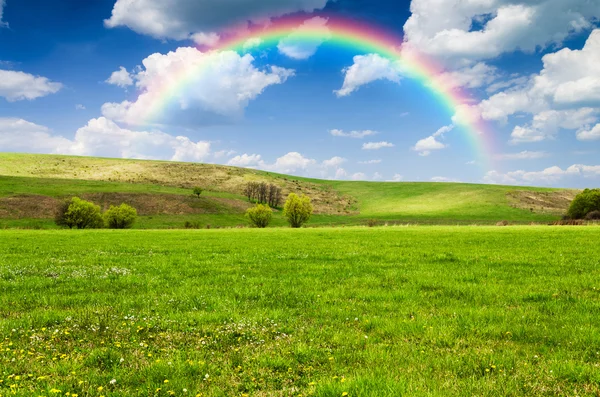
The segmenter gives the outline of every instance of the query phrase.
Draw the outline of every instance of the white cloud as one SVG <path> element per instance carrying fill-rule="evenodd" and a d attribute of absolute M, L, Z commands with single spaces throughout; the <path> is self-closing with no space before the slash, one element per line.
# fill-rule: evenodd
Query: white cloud
<path fill-rule="evenodd" d="M 487 86 L 499 78 L 499 73 L 497 69 L 482 62 L 480 62 L 472 66 L 465 67 L 452 71 L 447 71 L 438 75 L 438 82 L 449 88 L 465 87 L 470 88 L 478 88 L 483 86 Z"/>
<path fill-rule="evenodd" d="M 183 118 L 180 113 L 190 109 L 199 110 L 197 117 L 207 116 L 203 112 L 229 117 L 241 115 L 246 106 L 269 86 L 283 83 L 290 77 L 294 75 L 294 71 L 274 66 L 261 70 L 254 66 L 254 58 L 249 54 L 241 55 L 233 51 L 213 52 L 203 52 L 191 47 L 181 47 L 175 51 L 164 54 L 155 53 L 144 59 L 142 68 L 134 77 L 138 89 L 142 92 L 135 102 L 107 103 L 102 108 L 103 115 L 114 120 L 130 124 L 139 124 L 154 118 L 154 122 L 161 123 L 180 122 Z M 164 88 L 178 85 L 182 88 L 170 93 L 171 98 L 167 104 L 164 103 Z M 181 86 L 181 78 L 186 79 L 186 84 Z"/>
<path fill-rule="evenodd" d="M 346 171 L 342 168 L 338 168 L 336 171 L 334 179 L 343 179 L 347 178 L 348 175 Z"/>
<path fill-rule="evenodd" d="M 520 0 L 464 0 L 454 1 L 432 0 L 412 0 L 411 5 L 411 16 L 404 25 L 405 39 L 405 46 L 416 49 L 455 64 L 473 63 L 478 60 L 494 58 L 502 54 L 520 50 L 529 52 L 552 45 L 560 45 L 570 34 L 580 32 L 591 27 L 591 21 L 598 17 L 598 11 L 600 4 L 599 0 L 538 0 L 534 1 Z"/>
<path fill-rule="evenodd" d="M 518 153 L 511 153 L 499 154 L 495 156 L 496 159 L 501 160 L 530 160 L 544 158 L 549 156 L 548 152 L 538 151 L 522 151 Z"/>
<path fill-rule="evenodd" d="M 239 167 L 257 167 L 264 163 L 260 155 L 252 154 L 253 155 L 243 154 L 244 155 L 239 155 L 229 160 L 227 165 Z"/>
<path fill-rule="evenodd" d="M 600 165 L 593 166 L 577 164 L 571 166 L 564 170 L 557 166 L 550 167 L 540 171 L 527 171 L 521 170 L 504 173 L 493 171 L 488 172 L 484 178 L 484 183 L 497 184 L 507 184 L 511 185 L 526 184 L 543 184 L 547 185 L 556 183 L 567 177 L 572 177 L 595 178 L 600 177 Z"/>
<path fill-rule="evenodd" d="M 338 156 L 337 156 L 327 160 L 323 161 L 323 165 L 326 167 L 331 167 L 338 168 L 339 166 L 347 161 L 346 159 Z"/>
<path fill-rule="evenodd" d="M 419 155 L 424 157 L 430 155 L 432 150 L 440 150 L 446 148 L 446 145 L 436 140 L 435 136 L 431 136 L 424 139 L 419 140 L 411 150 L 419 152 Z"/>
<path fill-rule="evenodd" d="M 26 73 L 18 71 L 0 70 L 0 97 L 4 97 L 10 102 L 21 100 L 31 100 L 58 92 L 63 86 L 62 84 L 50 81 L 47 77 L 36 76 Z"/>
<path fill-rule="evenodd" d="M 596 124 L 593 128 L 589 129 L 585 129 L 578 131 L 577 135 L 577 139 L 582 141 L 595 140 L 600 140 L 600 124 Z"/>
<path fill-rule="evenodd" d="M 362 149 L 365 150 L 378 150 L 382 148 L 390 148 L 395 147 L 395 145 L 391 143 L 384 141 L 380 142 L 373 142 L 365 143 L 362 145 Z"/>
<path fill-rule="evenodd" d="M 358 131 L 344 132 L 343 130 L 335 129 L 334 129 L 329 131 L 332 136 L 341 137 L 348 137 L 352 138 L 361 139 L 368 136 L 376 135 L 377 133 L 376 131 L 368 130 Z"/>
<path fill-rule="evenodd" d="M 353 65 L 343 70 L 345 77 L 343 85 L 341 89 L 333 92 L 339 97 L 347 96 L 357 90 L 362 86 L 378 80 L 386 79 L 395 83 L 400 83 L 401 68 L 398 64 L 376 54 L 363 55 L 355 56 Z"/>
<path fill-rule="evenodd" d="M 373 175 L 372 180 L 374 181 L 378 181 L 383 179 L 382 173 L 381 175 L 379 172 L 375 172 Z"/>
<path fill-rule="evenodd" d="M 118 70 L 112 73 L 110 77 L 106 81 L 106 83 L 118 86 L 122 88 L 133 85 L 134 81 L 132 76 L 125 67 L 121 66 Z"/>
<path fill-rule="evenodd" d="M 455 128 L 454 123 L 450 125 L 444 126 L 438 129 L 433 135 L 423 139 L 419 140 L 411 150 L 419 152 L 419 155 L 425 157 L 430 155 L 432 150 L 440 150 L 445 148 L 448 146 L 437 140 L 437 138 L 442 137 L 447 133 L 451 132 Z"/>
<path fill-rule="evenodd" d="M 515 126 L 512 135 L 511 143 L 536 142 L 554 138 L 561 129 L 575 130 L 581 133 L 590 130 L 592 125 L 597 124 L 600 111 L 600 28 L 592 31 L 581 51 L 566 48 L 546 55 L 542 58 L 543 68 L 539 74 L 531 76 L 525 84 L 521 81 L 506 90 L 493 95 L 478 106 L 482 119 L 506 121 L 510 115 L 532 114 L 531 122 Z"/>
<path fill-rule="evenodd" d="M 369 165 L 375 164 L 379 164 L 383 161 L 379 159 L 373 159 L 375 160 L 359 161 L 358 164 Z"/>
<path fill-rule="evenodd" d="M 365 181 L 367 178 L 366 174 L 361 172 L 357 173 L 354 173 L 351 177 L 352 180 L 357 181 Z"/>
<path fill-rule="evenodd" d="M 191 39 L 198 45 L 203 46 L 213 47 L 217 45 L 220 40 L 220 36 L 216 33 L 212 32 L 208 33 L 199 32 L 201 33 L 196 33 L 191 35 Z"/>
<path fill-rule="evenodd" d="M 3 151 L 38 153 L 58 153 L 70 147 L 71 141 L 60 136 L 52 135 L 51 130 L 44 126 L 38 125 L 22 119 L 14 118 L 0 118 L 0 146 Z"/>
<path fill-rule="evenodd" d="M 444 183 L 457 183 L 461 182 L 460 180 L 456 179 L 438 176 L 431 178 L 432 183 L 433 182 Z"/>
<path fill-rule="evenodd" d="M 182 40 L 190 38 L 193 34 L 219 31 L 234 25 L 245 27 L 248 23 L 259 24 L 267 24 L 272 17 L 276 17 L 300 11 L 311 12 L 318 9 L 322 9 L 326 4 L 328 0 L 227 0 L 218 1 L 208 0 L 172 0 L 168 1 L 160 0 L 117 0 L 113 8 L 111 18 L 105 21 L 105 25 L 110 28 L 121 26 L 126 26 L 139 33 L 150 35 L 156 38 Z"/>
<path fill-rule="evenodd" d="M 142 131 L 133 131 L 121 128 L 113 122 L 103 117 L 90 120 L 87 125 L 77 130 L 74 139 L 68 139 L 54 134 L 46 127 L 34 124 L 21 119 L 5 118 L 0 118 L 0 146 L 4 150 L 43 153 L 50 153 L 128 158 L 157 159 L 179 161 L 202 161 L 210 155 L 210 143 L 201 141 L 195 142 L 184 136 L 172 136 L 159 131 L 150 132 Z"/>
<path fill-rule="evenodd" d="M 219 159 L 225 157 L 230 157 L 237 153 L 235 150 L 221 150 L 213 153 L 213 157 L 216 159 Z"/>
<path fill-rule="evenodd" d="M 8 26 L 8 24 L 4 22 L 3 23 L 2 17 L 3 19 L 3 9 L 5 5 L 5 0 L 0 0 L 0 28 L 7 26 Z"/>
<path fill-rule="evenodd" d="M 278 50 L 283 54 L 293 59 L 302 60 L 310 58 L 311 56 L 315 54 L 319 46 L 325 41 L 331 38 L 331 34 L 327 26 L 328 19 L 317 16 L 307 20 L 289 35 L 281 40 L 278 45 Z M 315 34 L 318 30 L 319 34 L 318 38 L 307 40 L 302 33 L 311 32 L 311 36 Z"/>
<path fill-rule="evenodd" d="M 86 107 L 84 105 L 80 104 L 76 104 L 75 107 L 76 110 L 86 110 Z"/>
<path fill-rule="evenodd" d="M 285 173 L 290 173 L 295 172 L 299 170 L 306 170 L 310 166 L 316 164 L 316 160 L 307 158 L 301 154 L 297 152 L 291 152 L 279 158 L 271 166 L 266 166 L 267 169 L 278 172 Z"/>
<path fill-rule="evenodd" d="M 391 180 L 387 181 L 390 182 L 399 182 L 403 181 L 404 177 L 400 174 L 394 174 L 394 175 Z"/>

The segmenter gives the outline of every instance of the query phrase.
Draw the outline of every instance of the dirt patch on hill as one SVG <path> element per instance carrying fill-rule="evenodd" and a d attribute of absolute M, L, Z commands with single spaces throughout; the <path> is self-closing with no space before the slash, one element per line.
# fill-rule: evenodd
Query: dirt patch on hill
<path fill-rule="evenodd" d="M 55 211 L 61 201 L 51 197 L 32 195 L 17 195 L 19 196 L 5 197 L 0 197 L 0 218 L 10 218 L 14 219 L 31 218 L 50 218 L 54 217 Z"/>
<path fill-rule="evenodd" d="M 536 213 L 547 213 L 557 215 L 565 214 L 569 207 L 572 201 L 579 192 L 576 190 L 563 190 L 559 191 L 540 192 L 534 191 L 514 191 L 507 193 L 508 199 L 513 207 L 529 210 Z"/>

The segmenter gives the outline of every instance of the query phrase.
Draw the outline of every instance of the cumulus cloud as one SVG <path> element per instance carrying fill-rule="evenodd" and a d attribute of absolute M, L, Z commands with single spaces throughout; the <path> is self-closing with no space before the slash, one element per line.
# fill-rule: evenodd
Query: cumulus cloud
<path fill-rule="evenodd" d="M 593 22 L 598 16 L 600 0 L 541 0 L 535 1 L 511 0 L 442 1 L 436 0 L 412 0 L 411 5 L 411 16 L 404 25 L 405 39 L 405 46 L 410 47 L 456 64 L 474 63 L 478 60 L 494 58 L 502 54 L 519 50 L 530 52 L 553 45 L 560 45 L 571 34 L 580 32 L 591 27 Z"/>
<path fill-rule="evenodd" d="M 76 104 L 75 107 L 76 110 L 86 110 L 86 107 L 82 104 Z"/>
<path fill-rule="evenodd" d="M 326 167 L 332 167 L 337 168 L 341 166 L 341 164 L 345 163 L 347 160 L 344 158 L 337 156 L 327 160 L 323 161 L 323 165 Z"/>
<path fill-rule="evenodd" d="M 380 142 L 373 142 L 365 143 L 362 145 L 362 149 L 365 150 L 378 150 L 384 148 L 390 148 L 395 147 L 395 145 L 391 143 L 384 141 Z"/>
<path fill-rule="evenodd" d="M 355 56 L 353 65 L 343 70 L 345 76 L 343 85 L 341 89 L 333 92 L 339 97 L 347 96 L 357 90 L 362 86 L 378 80 L 388 80 L 397 83 L 401 81 L 401 69 L 399 64 L 376 54 L 363 55 Z"/>
<path fill-rule="evenodd" d="M 448 146 L 438 140 L 439 137 L 443 137 L 446 133 L 450 132 L 456 127 L 452 124 L 440 128 L 432 135 L 426 138 L 419 140 L 411 149 L 411 150 L 419 152 L 419 155 L 425 157 L 430 155 L 432 150 L 439 150 L 443 149 Z"/>
<path fill-rule="evenodd" d="M 0 96 L 5 98 L 10 102 L 22 100 L 31 100 L 58 92 L 64 86 L 60 83 L 54 82 L 45 77 L 37 76 L 19 71 L 4 70 L 0 70 Z"/>
<path fill-rule="evenodd" d="M 592 31 L 581 51 L 566 48 L 546 55 L 542 58 L 543 68 L 540 73 L 530 76 L 526 83 L 520 81 L 506 90 L 496 93 L 479 104 L 478 111 L 484 120 L 497 120 L 505 122 L 510 116 L 522 114 L 532 114 L 531 121 L 516 126 L 512 133 L 512 143 L 537 142 L 555 137 L 561 129 L 578 131 L 578 137 L 587 136 L 586 131 L 590 131 L 593 125 L 597 124 L 600 111 L 600 28 Z"/>
<path fill-rule="evenodd" d="M 450 71 L 446 71 L 438 75 L 438 82 L 442 84 L 446 87 L 453 88 L 461 87 L 472 88 L 478 88 L 484 86 L 488 86 L 500 77 L 500 73 L 496 67 L 490 66 L 482 62 L 480 62 L 472 66 L 469 66 Z"/>
<path fill-rule="evenodd" d="M 399 174 L 394 174 L 394 175 L 391 180 L 387 181 L 390 182 L 399 182 L 403 181 L 404 178 L 403 175 Z"/>
<path fill-rule="evenodd" d="M 256 167 L 262 164 L 264 164 L 260 155 L 253 154 L 249 155 L 244 153 L 243 155 L 239 155 L 233 158 L 228 161 L 227 165 L 239 167 L 243 167 L 247 168 Z"/>
<path fill-rule="evenodd" d="M 379 159 L 375 159 L 373 160 L 359 161 L 358 164 L 368 165 L 379 164 L 383 161 Z"/>
<path fill-rule="evenodd" d="M 112 73 L 110 77 L 106 81 L 106 83 L 119 86 L 119 87 L 124 88 L 133 85 L 134 83 L 133 77 L 130 74 L 125 67 L 121 66 L 118 70 Z"/>
<path fill-rule="evenodd" d="M 279 42 L 278 47 L 279 52 L 293 59 L 302 60 L 310 58 L 311 56 L 315 54 L 319 46 L 325 41 L 331 38 L 331 34 L 327 26 L 328 19 L 320 17 L 315 17 L 307 20 L 290 34 Z M 310 31 L 313 35 L 317 31 L 319 32 L 319 36 L 320 37 L 308 40 L 302 36 L 305 31 Z"/>
<path fill-rule="evenodd" d="M 198 117 L 202 117 L 203 112 L 227 117 L 240 116 L 248 103 L 262 93 L 268 86 L 281 84 L 294 75 L 294 71 L 275 66 L 259 69 L 254 66 L 254 58 L 249 54 L 241 55 L 233 51 L 213 52 L 203 52 L 191 47 L 182 47 L 166 54 L 155 53 L 144 59 L 142 68 L 133 77 L 136 87 L 142 92 L 134 102 L 126 101 L 119 103 L 107 103 L 102 108 L 103 115 L 116 121 L 134 125 L 152 119 L 157 123 L 182 122 L 181 113 L 189 109 L 199 110 Z M 164 88 L 180 84 L 183 74 L 187 83 L 179 90 L 172 93 L 167 106 L 164 102 Z"/>
<path fill-rule="evenodd" d="M 260 46 L 263 42 L 262 38 L 254 37 L 252 38 L 247 39 L 243 46 L 244 51 L 248 51 L 253 48 Z"/>
<path fill-rule="evenodd" d="M 488 172 L 484 178 L 484 183 L 497 184 L 519 185 L 524 184 L 541 184 L 550 185 L 560 181 L 567 177 L 600 178 L 600 165 L 591 166 L 587 165 L 576 164 L 571 166 L 566 169 L 556 166 L 550 167 L 540 171 L 527 171 L 521 170 L 504 173 L 493 171 Z"/>
<path fill-rule="evenodd" d="M 433 182 L 444 183 L 457 183 L 461 182 L 460 180 L 452 178 L 438 176 L 431 178 L 432 183 Z"/>
<path fill-rule="evenodd" d="M 186 137 L 169 135 L 159 131 L 133 131 L 122 128 L 106 118 L 101 117 L 89 121 L 87 125 L 78 129 L 73 139 L 68 139 L 58 135 L 54 135 L 48 128 L 21 119 L 5 118 L 0 118 L 0 145 L 4 150 L 94 156 L 167 160 L 178 161 L 202 161 L 210 155 L 210 143 L 201 141 L 195 142 Z"/>
<path fill-rule="evenodd" d="M 191 39 L 198 45 L 203 46 L 213 47 L 217 45 L 220 40 L 220 36 L 216 33 L 212 32 L 208 33 L 199 32 L 191 35 Z"/>
<path fill-rule="evenodd" d="M 499 154 L 495 156 L 496 159 L 501 160 L 530 160 L 544 158 L 549 156 L 549 153 L 541 151 L 522 151 L 517 153 L 511 153 Z"/>
<path fill-rule="evenodd" d="M 358 173 L 354 173 L 351 177 L 352 180 L 357 181 L 363 181 L 367 179 L 367 177 L 365 173 L 360 172 Z"/>
<path fill-rule="evenodd" d="M 248 23 L 259 24 L 267 24 L 271 18 L 301 11 L 310 12 L 323 8 L 329 0 L 222 0 L 216 2 L 212 0 L 172 0 L 167 2 L 163 0 L 117 0 L 113 8 L 111 17 L 105 21 L 105 25 L 110 28 L 121 26 L 126 26 L 139 33 L 148 35 L 161 39 L 169 39 L 182 40 L 190 38 L 193 34 L 202 33 L 209 34 L 236 25 L 247 26 Z"/>
<path fill-rule="evenodd" d="M 595 140 L 600 140 L 600 124 L 596 124 L 593 128 L 589 129 L 584 129 L 580 130 L 577 134 L 577 139 L 582 141 Z"/>
<path fill-rule="evenodd" d="M 339 137 L 346 137 L 360 139 L 364 138 L 368 136 L 376 135 L 377 133 L 376 131 L 368 130 L 358 131 L 344 132 L 343 130 L 335 129 L 334 129 L 329 131 L 332 136 Z"/>

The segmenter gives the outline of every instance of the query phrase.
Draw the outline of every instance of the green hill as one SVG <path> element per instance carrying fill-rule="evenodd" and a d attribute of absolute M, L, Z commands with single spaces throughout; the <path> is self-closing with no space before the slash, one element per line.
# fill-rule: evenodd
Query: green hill
<path fill-rule="evenodd" d="M 105 208 L 112 204 L 128 203 L 136 207 L 141 217 L 136 228 L 181 228 L 185 221 L 199 222 L 203 227 L 232 227 L 246 224 L 243 212 L 251 205 L 243 195 L 244 186 L 251 181 L 264 181 L 281 186 L 285 194 L 292 192 L 308 194 L 314 201 L 316 212 L 311 225 L 365 224 L 369 218 L 389 223 L 452 224 L 493 224 L 503 219 L 513 223 L 548 222 L 558 218 L 565 211 L 576 192 L 572 190 L 451 183 L 402 183 L 331 181 L 302 178 L 254 170 L 216 165 L 188 163 L 43 155 L 0 153 L 0 227 L 53 227 L 53 215 L 56 207 L 62 199 L 76 195 L 95 202 Z M 206 190 L 200 199 L 193 197 L 190 189 L 195 186 L 200 186 Z M 274 226 L 281 226 L 286 223 L 279 212 L 274 216 Z"/>

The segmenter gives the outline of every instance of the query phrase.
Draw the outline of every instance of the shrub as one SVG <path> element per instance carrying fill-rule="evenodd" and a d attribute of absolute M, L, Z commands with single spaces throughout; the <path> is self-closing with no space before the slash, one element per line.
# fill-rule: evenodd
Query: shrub
<path fill-rule="evenodd" d="M 581 193 L 577 195 L 571 204 L 567 214 L 573 219 L 582 219 L 589 213 L 595 211 L 600 211 L 600 189 L 586 189 Z"/>
<path fill-rule="evenodd" d="M 61 205 L 55 219 L 57 225 L 80 229 L 93 228 L 101 228 L 103 225 L 103 218 L 100 209 L 100 207 L 92 203 L 81 199 L 77 197 L 73 197 L 71 200 L 67 201 Z"/>
<path fill-rule="evenodd" d="M 107 227 L 111 229 L 128 229 L 132 227 L 135 222 L 137 218 L 137 211 L 138 210 L 124 203 L 117 207 L 112 205 L 105 213 L 104 216 L 105 222 Z"/>
<path fill-rule="evenodd" d="M 256 207 L 251 208 L 246 211 L 246 215 L 250 221 L 252 225 L 258 228 L 266 228 L 270 224 L 272 217 L 272 212 L 271 208 L 267 205 L 258 204 Z"/>
<path fill-rule="evenodd" d="M 600 220 L 600 211 L 596 210 L 588 213 L 585 218 L 587 220 Z"/>
<path fill-rule="evenodd" d="M 374 227 L 378 225 L 378 221 L 375 219 L 371 219 L 367 220 L 367 226 L 370 227 Z"/>
<path fill-rule="evenodd" d="M 186 221 L 184 225 L 185 228 L 188 229 L 200 229 L 200 222 L 194 222 Z"/>
<path fill-rule="evenodd" d="M 509 224 L 509 222 L 505 220 L 501 221 L 500 221 L 496 223 L 496 226 L 508 226 Z"/>
<path fill-rule="evenodd" d="M 288 197 L 284 206 L 284 215 L 292 228 L 300 228 L 304 224 L 309 221 L 313 212 L 313 207 L 310 198 L 304 195 L 300 197 L 294 193 L 291 193 Z"/>
<path fill-rule="evenodd" d="M 194 187 L 193 192 L 193 194 L 197 196 L 199 199 L 202 193 L 203 193 L 203 189 L 199 187 Z"/>

